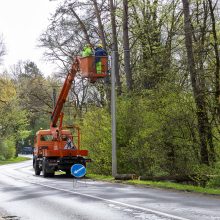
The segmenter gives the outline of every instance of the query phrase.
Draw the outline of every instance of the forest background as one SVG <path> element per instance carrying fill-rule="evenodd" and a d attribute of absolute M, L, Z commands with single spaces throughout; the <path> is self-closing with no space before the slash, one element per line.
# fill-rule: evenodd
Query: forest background
<path fill-rule="evenodd" d="M 53 108 L 53 100 L 56 93 L 58 94 L 66 74 L 70 68 L 74 56 L 79 55 L 84 45 L 90 43 L 94 45 L 101 43 L 110 56 L 112 51 L 116 51 L 116 77 L 117 99 L 116 104 L 118 173 L 133 173 L 144 176 L 171 176 L 175 175 L 196 177 L 199 183 L 203 175 L 215 176 L 219 174 L 220 162 L 219 156 L 220 152 L 220 59 L 219 55 L 220 33 L 220 27 L 219 0 L 125 0 L 121 1 L 113 0 L 65 0 L 51 17 L 51 23 L 39 38 L 39 46 L 45 48 L 45 59 L 57 63 L 59 67 L 59 72 L 46 78 L 33 61 L 23 61 L 13 66 L 10 71 L 1 73 L 0 78 L 0 160 L 14 157 L 23 146 L 32 145 L 35 132 L 41 128 L 46 129 L 50 123 L 50 113 Z M 107 78 L 92 84 L 78 76 L 74 82 L 64 109 L 65 115 L 64 124 L 79 124 L 82 131 L 82 147 L 90 151 L 90 157 L 93 161 L 89 168 L 93 173 L 111 175 L 111 134 L 110 95 L 111 91 L 110 70 Z M 2 62 L 6 50 L 3 39 L 0 39 L 0 57 Z"/>

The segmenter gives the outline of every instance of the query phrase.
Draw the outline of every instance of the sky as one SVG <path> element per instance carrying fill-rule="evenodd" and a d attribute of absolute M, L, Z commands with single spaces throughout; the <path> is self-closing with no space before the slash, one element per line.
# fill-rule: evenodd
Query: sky
<path fill-rule="evenodd" d="M 1 66 L 1 69 L 7 69 L 9 70 L 11 66 L 15 64 L 20 60 L 24 61 L 29 60 L 34 62 L 42 72 L 45 76 L 52 75 L 56 68 L 56 65 L 51 63 L 46 62 L 43 57 L 43 48 L 39 48 L 37 47 L 40 34 L 46 29 L 49 24 L 49 20 L 50 16 L 55 10 L 59 2 L 60 1 L 38 0 L 0 0 L 0 35 L 3 35 L 4 42 L 6 47 L 6 56 L 3 57 L 3 66 Z"/>

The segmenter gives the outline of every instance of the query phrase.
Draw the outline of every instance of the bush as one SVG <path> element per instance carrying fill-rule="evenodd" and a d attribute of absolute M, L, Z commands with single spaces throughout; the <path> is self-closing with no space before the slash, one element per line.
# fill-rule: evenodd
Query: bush
<path fill-rule="evenodd" d="M 105 109 L 95 108 L 87 112 L 83 121 L 83 125 L 81 126 L 82 132 L 82 147 L 89 150 L 89 156 L 92 160 L 92 163 L 88 165 L 92 173 L 107 175 L 111 174 L 111 126 L 110 115 Z"/>
<path fill-rule="evenodd" d="M 142 96 L 132 96 L 134 97 L 120 98 L 117 103 L 117 136 L 118 158 L 118 169 L 119 173 L 134 173 L 140 175 L 153 175 L 158 172 L 161 172 L 160 165 L 163 161 L 164 156 L 162 151 L 158 150 L 160 149 L 160 123 L 157 116 L 156 112 L 150 111 L 149 106 L 149 101 L 145 98 L 140 97 Z"/>
<path fill-rule="evenodd" d="M 123 173 L 135 173 L 139 175 L 153 176 L 164 175 L 186 175 L 191 173 L 191 168 L 199 163 L 198 149 L 198 145 L 192 138 L 191 132 L 196 136 L 194 115 L 191 110 L 192 105 L 190 97 L 184 97 L 185 94 L 156 92 L 148 91 L 141 95 L 133 95 L 130 97 L 123 97 L 118 100 L 117 105 L 117 143 L 119 154 L 119 171 Z"/>
<path fill-rule="evenodd" d="M 6 158 L 2 155 L 0 155 L 0 161 L 4 161 L 5 159 Z"/>
<path fill-rule="evenodd" d="M 207 184 L 207 187 L 218 188 L 220 188 L 220 176 L 214 176 L 212 177 L 211 177 Z"/>
<path fill-rule="evenodd" d="M 159 91 L 148 91 L 141 94 L 133 94 L 129 96 L 121 96 L 117 101 L 116 119 L 117 125 L 117 151 L 118 173 L 132 173 L 145 176 L 162 176 L 166 175 L 173 176 L 177 175 L 188 176 L 192 175 L 196 183 L 204 185 L 204 173 L 211 173 L 208 167 L 200 167 L 200 150 L 198 141 L 197 122 L 194 112 L 194 103 L 190 94 L 178 92 L 166 91 L 165 93 L 162 89 Z M 90 166 L 93 173 L 111 175 L 111 117 L 107 110 L 99 108 L 94 108 L 85 114 L 82 128 L 83 138 L 82 142 L 84 147 L 89 150 L 91 159 L 94 161 Z"/>
<path fill-rule="evenodd" d="M 220 162 L 217 162 L 215 165 L 215 166 L 212 171 L 212 175 L 210 175 L 210 178 L 208 182 L 207 181 L 207 186 L 209 187 L 220 188 Z"/>
<path fill-rule="evenodd" d="M 13 158 L 15 155 L 15 144 L 13 140 L 9 138 L 6 140 L 0 140 L 0 160 L 3 160 Z"/>

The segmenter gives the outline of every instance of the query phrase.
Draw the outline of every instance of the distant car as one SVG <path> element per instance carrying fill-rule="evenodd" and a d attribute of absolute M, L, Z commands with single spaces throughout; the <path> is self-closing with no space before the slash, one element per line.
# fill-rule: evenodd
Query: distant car
<path fill-rule="evenodd" d="M 32 154 L 33 152 L 33 148 L 30 146 L 26 147 L 23 147 L 22 152 L 22 154 Z"/>

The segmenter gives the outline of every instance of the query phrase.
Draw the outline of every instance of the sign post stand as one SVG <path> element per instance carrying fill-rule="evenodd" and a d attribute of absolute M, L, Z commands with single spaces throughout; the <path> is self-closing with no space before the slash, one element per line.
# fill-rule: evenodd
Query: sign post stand
<path fill-rule="evenodd" d="M 74 164 L 71 168 L 71 176 L 72 174 L 74 178 L 73 179 L 73 187 L 76 187 L 78 180 L 85 176 L 86 172 L 86 169 L 84 165 L 80 164 Z M 85 181 L 85 186 L 86 184 L 86 179 Z"/>

